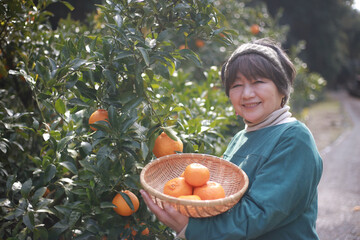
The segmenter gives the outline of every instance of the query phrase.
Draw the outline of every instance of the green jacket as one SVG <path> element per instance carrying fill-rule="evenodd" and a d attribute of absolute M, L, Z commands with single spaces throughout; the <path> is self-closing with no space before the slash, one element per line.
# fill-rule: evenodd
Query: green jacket
<path fill-rule="evenodd" d="M 305 125 L 298 121 L 268 127 L 252 132 L 241 131 L 233 138 L 224 154 L 224 158 L 236 164 L 245 171 L 249 178 L 249 188 L 241 200 L 230 210 L 214 217 L 206 218 L 190 218 L 185 234 L 187 240 L 219 240 L 228 239 L 235 240 L 246 239 L 269 240 L 314 240 L 319 239 L 316 232 L 315 226 L 317 215 L 317 188 L 322 172 L 322 160 L 319 154 L 312 135 Z"/>

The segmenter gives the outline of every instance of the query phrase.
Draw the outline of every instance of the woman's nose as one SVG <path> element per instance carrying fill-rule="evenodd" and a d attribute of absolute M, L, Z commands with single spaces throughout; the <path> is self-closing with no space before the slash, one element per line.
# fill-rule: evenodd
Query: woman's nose
<path fill-rule="evenodd" d="M 249 98 L 254 96 L 254 90 L 251 85 L 252 84 L 245 84 L 243 88 L 243 92 L 242 94 L 243 98 Z"/>

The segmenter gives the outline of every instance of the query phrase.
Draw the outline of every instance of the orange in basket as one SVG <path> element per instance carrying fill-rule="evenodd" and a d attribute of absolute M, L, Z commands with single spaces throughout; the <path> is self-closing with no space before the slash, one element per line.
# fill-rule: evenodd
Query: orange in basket
<path fill-rule="evenodd" d="M 205 154 L 189 153 L 182 153 L 164 156 L 154 160 L 147 164 L 143 169 L 140 175 L 140 181 L 145 191 L 147 191 L 153 200 L 160 208 L 164 208 L 164 203 L 168 203 L 185 216 L 198 218 L 214 216 L 222 213 L 232 208 L 242 197 L 245 193 L 248 187 L 249 181 L 245 172 L 238 166 L 230 162 L 218 157 Z M 225 197 L 220 199 L 210 200 L 196 200 L 182 199 L 164 194 L 163 191 L 165 184 L 171 179 L 179 177 L 187 166 L 193 162 L 199 163 L 207 167 L 210 172 L 210 181 L 218 182 L 223 188 L 225 193 Z"/>
<path fill-rule="evenodd" d="M 201 200 L 201 198 L 197 195 L 184 195 L 177 197 L 181 199 L 194 200 Z"/>
<path fill-rule="evenodd" d="M 199 163 L 192 163 L 185 167 L 184 176 L 186 182 L 195 187 L 201 186 L 205 184 L 210 178 L 210 173 L 209 169 L 205 166 Z"/>
<path fill-rule="evenodd" d="M 174 197 L 178 197 L 184 195 L 191 195 L 193 191 L 193 187 L 186 182 L 184 178 L 180 177 L 178 177 L 170 180 L 165 184 L 164 188 L 163 193 Z"/>
<path fill-rule="evenodd" d="M 193 194 L 198 196 L 202 199 L 200 200 L 212 200 L 216 199 L 225 198 L 225 192 L 223 188 L 219 183 L 212 181 L 208 181 L 207 183 L 199 187 L 194 188 Z"/>

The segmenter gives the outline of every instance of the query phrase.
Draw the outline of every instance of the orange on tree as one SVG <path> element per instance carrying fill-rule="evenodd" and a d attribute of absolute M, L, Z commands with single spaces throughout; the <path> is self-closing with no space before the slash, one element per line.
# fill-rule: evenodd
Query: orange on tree
<path fill-rule="evenodd" d="M 49 188 L 46 188 L 46 190 L 44 194 L 43 195 L 44 199 L 45 198 L 49 195 L 51 191 L 50 192 Z"/>
<path fill-rule="evenodd" d="M 198 187 L 203 185 L 207 183 L 207 182 L 210 178 L 210 173 L 209 169 L 205 166 L 199 163 L 192 163 L 186 166 L 184 173 L 184 177 L 187 183 L 193 186 L 194 187 Z"/>
<path fill-rule="evenodd" d="M 130 228 L 130 226 L 128 222 L 124 227 L 124 229 L 128 229 L 129 227 L 131 230 L 131 235 L 133 236 L 130 236 L 130 239 L 135 239 L 133 238 L 137 235 L 137 231 L 132 227 Z M 146 227 L 141 233 L 141 235 L 148 236 L 149 234 L 150 233 L 148 228 Z M 145 223 L 141 223 L 139 229 L 140 227 L 145 225 Z M 128 238 L 124 239 L 126 240 Z"/>
<path fill-rule="evenodd" d="M 182 152 L 183 150 L 183 144 L 181 140 L 180 139 L 176 140 L 174 140 L 168 136 L 165 132 L 163 132 L 156 138 L 153 150 L 153 154 L 158 158 L 167 155 L 174 154 L 177 152 Z"/>
<path fill-rule="evenodd" d="M 126 201 L 120 193 L 117 193 L 115 197 L 113 198 L 112 202 L 116 207 L 113 208 L 115 212 L 122 216 L 129 216 L 136 212 L 138 210 L 139 206 L 139 200 L 135 194 L 128 190 L 125 190 L 121 192 L 124 193 L 128 195 L 133 205 L 133 209 L 128 205 Z"/>
<path fill-rule="evenodd" d="M 178 197 L 184 195 L 192 195 L 193 191 L 193 187 L 186 182 L 184 178 L 180 177 L 175 177 L 177 178 L 174 178 L 165 183 L 163 190 L 163 193 L 169 195 L 169 196 Z"/>
<path fill-rule="evenodd" d="M 206 184 L 199 187 L 195 187 L 193 193 L 194 195 L 198 195 L 201 199 L 202 200 L 212 200 L 216 199 L 225 198 L 225 192 L 222 186 L 218 183 L 214 181 L 208 181 Z"/>
<path fill-rule="evenodd" d="M 258 24 L 252 24 L 250 28 L 250 30 L 253 35 L 257 35 L 260 31 L 260 28 Z"/>
<path fill-rule="evenodd" d="M 108 111 L 103 109 L 99 109 L 95 111 L 90 115 L 89 122 L 90 128 L 94 131 L 98 130 L 96 128 L 91 126 L 91 124 L 93 124 L 99 121 L 105 121 L 109 122 L 108 119 Z"/>
<path fill-rule="evenodd" d="M 188 49 L 188 46 L 187 48 L 185 44 L 181 44 L 179 47 L 179 50 L 186 49 Z"/>
<path fill-rule="evenodd" d="M 195 41 L 195 45 L 199 48 L 201 48 L 205 46 L 205 42 L 204 41 L 200 39 L 196 39 Z"/>

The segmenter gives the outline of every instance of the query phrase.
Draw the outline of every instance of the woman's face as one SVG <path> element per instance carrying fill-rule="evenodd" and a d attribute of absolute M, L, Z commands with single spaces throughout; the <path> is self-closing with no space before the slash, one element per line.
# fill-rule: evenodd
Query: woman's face
<path fill-rule="evenodd" d="M 245 78 L 242 74 L 238 73 L 236 78 L 234 82 L 230 87 L 229 93 L 229 97 L 234 108 L 237 114 L 249 122 L 256 124 L 261 122 L 270 114 L 274 111 L 281 108 L 281 102 L 284 95 L 279 92 L 276 86 L 272 80 L 265 78 L 259 78 L 250 80 Z"/>

